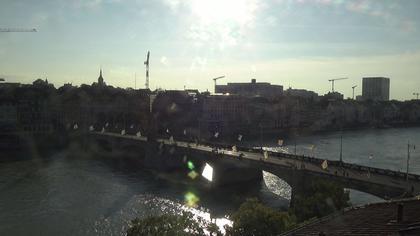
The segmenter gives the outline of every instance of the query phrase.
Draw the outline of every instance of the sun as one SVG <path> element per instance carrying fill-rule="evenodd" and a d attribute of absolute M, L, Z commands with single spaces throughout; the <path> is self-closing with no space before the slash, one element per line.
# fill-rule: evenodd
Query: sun
<path fill-rule="evenodd" d="M 191 15 L 188 17 L 190 25 L 187 35 L 188 39 L 192 40 L 195 46 L 201 48 L 205 48 L 211 50 L 223 50 L 228 47 L 232 47 L 241 43 L 245 35 L 253 29 L 253 24 L 256 18 L 257 12 L 260 8 L 260 0 L 186 0 L 185 5 L 189 7 Z"/>
<path fill-rule="evenodd" d="M 191 8 L 192 12 L 201 22 L 203 24 L 212 25 L 210 24 L 232 23 L 241 26 L 246 24 L 253 20 L 255 11 L 257 7 L 256 0 L 193 0 L 191 3 Z"/>

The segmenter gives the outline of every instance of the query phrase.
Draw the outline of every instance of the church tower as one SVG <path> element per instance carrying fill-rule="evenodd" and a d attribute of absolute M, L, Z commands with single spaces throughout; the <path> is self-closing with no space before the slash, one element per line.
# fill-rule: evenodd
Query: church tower
<path fill-rule="evenodd" d="M 102 76 L 102 69 L 100 69 L 100 74 L 98 78 L 98 85 L 100 86 L 104 86 L 105 84 L 104 80 Z"/>

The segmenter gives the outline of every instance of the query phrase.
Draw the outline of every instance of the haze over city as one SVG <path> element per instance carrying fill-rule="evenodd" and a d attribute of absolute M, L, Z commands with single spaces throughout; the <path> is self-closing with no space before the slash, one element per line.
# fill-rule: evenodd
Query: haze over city
<path fill-rule="evenodd" d="M 361 94 L 361 78 L 368 76 L 382 76 L 391 78 L 391 99 L 405 100 L 414 98 L 412 94 L 420 89 L 420 41 L 419 22 L 420 2 L 416 0 L 396 1 L 387 0 L 381 1 L 358 0 L 354 1 L 332 0 L 234 0 L 226 1 L 220 0 L 182 1 L 178 0 L 136 1 L 117 0 L 63 1 L 21 1 L 3 0 L 0 9 L 0 27 L 11 27 L 36 28 L 38 33 L 0 33 L 0 55 L 3 59 L 0 65 L 0 76 L 11 82 L 30 83 L 38 78 L 46 78 L 57 86 L 67 83 L 75 85 L 90 84 L 97 79 L 100 66 L 108 85 L 123 87 L 134 87 L 134 77 L 137 73 L 137 88 L 144 87 L 145 77 L 144 62 L 147 51 L 151 50 L 150 69 L 150 88 L 179 89 L 185 87 L 212 91 L 214 76 L 227 75 L 218 83 L 249 81 L 253 78 L 262 81 L 283 85 L 285 89 L 289 87 L 308 89 L 323 95 L 331 89 L 328 79 L 346 77 L 351 78 L 336 84 L 336 90 L 351 98 L 352 85 L 359 85 L 356 94 Z"/>

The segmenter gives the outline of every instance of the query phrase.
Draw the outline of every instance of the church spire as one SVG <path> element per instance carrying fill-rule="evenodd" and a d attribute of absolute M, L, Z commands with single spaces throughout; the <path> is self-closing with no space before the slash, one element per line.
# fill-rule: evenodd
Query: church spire
<path fill-rule="evenodd" d="M 100 74 L 98 78 L 98 85 L 102 86 L 105 85 L 104 80 L 102 76 L 102 68 L 100 68 Z"/>

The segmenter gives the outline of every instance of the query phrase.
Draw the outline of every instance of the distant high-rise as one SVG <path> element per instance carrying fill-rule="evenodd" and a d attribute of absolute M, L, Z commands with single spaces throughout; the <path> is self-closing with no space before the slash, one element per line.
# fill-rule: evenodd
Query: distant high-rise
<path fill-rule="evenodd" d="M 364 78 L 363 79 L 362 90 L 362 94 L 363 100 L 388 101 L 389 100 L 390 88 L 390 80 L 389 78 L 381 77 L 366 77 Z"/>

